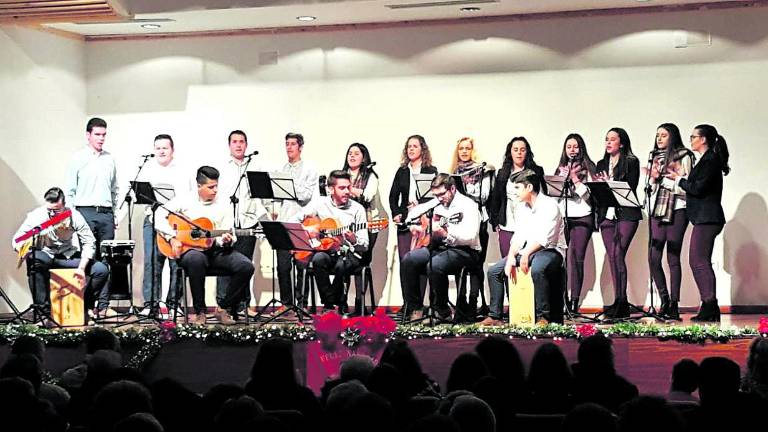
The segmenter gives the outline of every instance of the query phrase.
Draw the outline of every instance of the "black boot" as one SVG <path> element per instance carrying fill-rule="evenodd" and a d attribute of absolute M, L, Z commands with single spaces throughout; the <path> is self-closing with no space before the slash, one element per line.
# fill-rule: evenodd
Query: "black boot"
<path fill-rule="evenodd" d="M 579 299 L 573 299 L 575 300 L 570 300 L 567 304 L 567 308 L 569 312 L 576 314 L 578 314 L 579 307 L 578 300 Z"/>
<path fill-rule="evenodd" d="M 669 305 L 669 310 L 665 317 L 670 320 L 678 321 L 682 321 L 680 317 L 678 305 L 678 301 L 672 301 Z"/>
<path fill-rule="evenodd" d="M 716 299 L 712 300 L 703 302 L 697 315 L 691 318 L 692 321 L 697 322 L 720 322 L 720 312 L 718 303 Z"/>
<path fill-rule="evenodd" d="M 612 316 L 615 319 L 624 319 L 630 317 L 630 311 L 629 304 L 626 300 L 622 300 L 624 301 L 617 302 L 617 305 Z"/>
<path fill-rule="evenodd" d="M 604 306 L 603 313 L 604 317 L 608 319 L 613 318 L 616 310 L 618 306 L 618 301 L 613 301 L 615 302 L 610 305 L 606 306 Z"/>
<path fill-rule="evenodd" d="M 669 296 L 667 295 L 662 295 L 661 298 L 661 305 L 658 312 L 658 315 L 662 317 L 668 317 L 670 312 L 671 300 Z"/>

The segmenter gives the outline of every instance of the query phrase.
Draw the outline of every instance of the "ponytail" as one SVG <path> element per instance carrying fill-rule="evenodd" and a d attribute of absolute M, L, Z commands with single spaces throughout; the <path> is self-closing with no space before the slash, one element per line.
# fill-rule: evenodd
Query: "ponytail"
<path fill-rule="evenodd" d="M 706 138 L 707 144 L 718 158 L 720 162 L 722 171 L 724 175 L 728 175 L 730 171 L 730 168 L 728 164 L 729 158 L 729 152 L 725 138 L 719 134 L 715 127 L 707 124 L 702 124 L 695 127 L 697 131 Z"/>

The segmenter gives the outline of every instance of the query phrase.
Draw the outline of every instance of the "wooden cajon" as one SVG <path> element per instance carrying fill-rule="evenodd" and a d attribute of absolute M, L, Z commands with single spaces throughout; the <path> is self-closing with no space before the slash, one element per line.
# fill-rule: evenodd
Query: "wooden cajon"
<path fill-rule="evenodd" d="M 74 276 L 76 269 L 50 269 L 50 288 L 51 316 L 55 322 L 62 326 L 81 326 L 85 325 L 84 295 L 84 287 L 80 288 L 80 282 Z"/>
<path fill-rule="evenodd" d="M 535 311 L 534 288 L 530 268 L 528 273 L 524 273 L 519 268 L 515 268 L 515 277 L 509 279 L 509 320 L 511 325 L 531 326 L 535 325 Z"/>

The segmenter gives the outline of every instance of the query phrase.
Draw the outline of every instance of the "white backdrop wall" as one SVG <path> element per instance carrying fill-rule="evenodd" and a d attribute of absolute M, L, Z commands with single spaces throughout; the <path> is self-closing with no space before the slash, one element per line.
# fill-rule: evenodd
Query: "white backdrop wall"
<path fill-rule="evenodd" d="M 25 308 L 30 298 L 24 269 L 16 270 L 16 257 L 11 248 L 11 239 L 27 211 L 42 201 L 42 195 L 47 188 L 60 183 L 65 174 L 66 167 L 63 162 L 83 141 L 86 110 L 85 61 L 85 46 L 83 42 L 63 38 L 46 33 L 15 27 L 0 27 L 0 194 L 3 210 L 0 214 L 0 232 L 4 233 L 0 252 L 0 284 L 16 304 Z M 5 304 L 0 304 L 0 311 L 9 310 Z"/>
<path fill-rule="evenodd" d="M 457 138 L 474 136 L 483 159 L 499 167 L 506 144 L 512 136 L 524 135 L 531 141 L 537 162 L 549 172 L 555 168 L 565 135 L 573 131 L 584 135 L 593 158 L 600 158 L 604 134 L 612 125 L 626 128 L 641 159 L 651 148 L 656 126 L 664 121 L 679 124 L 685 138 L 696 123 L 714 123 L 731 145 L 733 173 L 726 178 L 724 204 L 728 225 L 716 244 L 714 260 L 721 304 L 768 305 L 768 253 L 759 239 L 768 214 L 762 189 L 768 179 L 765 170 L 762 102 L 768 94 L 768 29 L 764 25 L 768 9 L 723 11 L 582 18 L 262 36 L 176 39 L 157 41 L 90 42 L 86 44 L 87 114 L 103 116 L 110 124 L 107 148 L 119 156 L 121 175 L 126 179 L 135 171 L 138 153 L 149 152 L 154 135 L 169 132 L 175 137 L 178 157 L 193 168 L 226 156 L 226 135 L 233 129 L 245 129 L 262 162 L 275 166 L 284 162 L 283 137 L 288 130 L 302 132 L 307 139 L 304 154 L 326 172 L 341 165 L 346 147 L 355 140 L 369 145 L 381 177 L 384 203 L 406 137 L 414 132 L 426 135 L 436 166 L 446 169 Z M 614 299 L 601 239 L 596 234 L 588 254 L 585 305 L 599 305 Z M 379 240 L 375 271 L 381 303 L 396 305 L 401 303 L 393 237 L 388 244 Z M 630 252 L 630 300 L 638 304 L 646 301 L 648 271 L 646 261 L 647 225 L 642 223 Z M 261 271 L 253 286 L 263 302 L 269 298 L 270 255 L 263 252 Z M 683 305 L 695 305 L 699 298 L 687 268 L 687 251 L 684 255 Z M 712 34 L 712 45 L 674 49 L 684 31 L 693 39 Z M 279 52 L 278 64 L 259 65 L 259 53 Z M 496 238 L 492 235 L 488 263 L 499 259 Z M 77 131 L 67 137 L 73 143 L 82 136 Z M 30 173 L 16 172 L 20 179 L 36 177 Z M 77 130 L 86 121 L 85 117 L 75 120 Z"/>

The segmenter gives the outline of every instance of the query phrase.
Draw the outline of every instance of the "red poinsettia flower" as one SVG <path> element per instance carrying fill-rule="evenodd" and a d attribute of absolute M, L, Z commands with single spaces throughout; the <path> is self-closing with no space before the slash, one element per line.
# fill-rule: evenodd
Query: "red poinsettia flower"
<path fill-rule="evenodd" d="M 576 325 L 575 330 L 580 338 L 586 338 L 597 334 L 598 330 L 596 326 L 592 324 L 585 324 L 581 325 Z"/>
<path fill-rule="evenodd" d="M 339 334 L 342 330 L 342 318 L 335 310 L 321 315 L 312 315 L 315 331 L 318 333 Z"/>
<path fill-rule="evenodd" d="M 768 317 L 761 317 L 759 323 L 759 325 L 758 329 L 759 333 L 764 335 L 768 333 Z"/>

